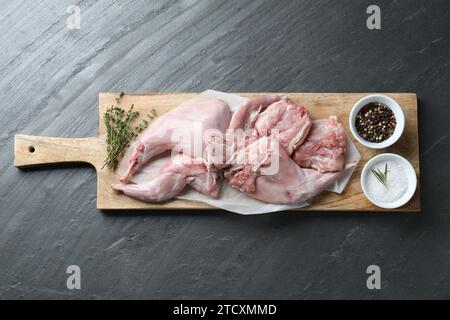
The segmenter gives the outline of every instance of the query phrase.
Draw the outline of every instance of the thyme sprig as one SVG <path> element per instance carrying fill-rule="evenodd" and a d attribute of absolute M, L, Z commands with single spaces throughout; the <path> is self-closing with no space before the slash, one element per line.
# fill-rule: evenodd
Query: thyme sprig
<path fill-rule="evenodd" d="M 381 183 L 387 188 L 387 179 L 388 169 L 388 165 L 386 162 L 385 166 L 384 171 L 383 173 L 380 169 L 373 169 L 371 170 L 374 175 L 380 182 Z"/>
<path fill-rule="evenodd" d="M 139 112 L 134 110 L 134 105 L 131 105 L 130 109 L 127 111 L 118 106 L 113 105 L 107 109 L 104 115 L 104 121 L 107 133 L 106 140 L 107 157 L 104 162 L 102 169 L 106 166 L 112 170 L 116 169 L 120 160 L 124 154 L 126 149 L 135 138 L 148 126 L 149 122 L 157 116 L 156 110 L 153 107 L 147 115 L 147 119 L 142 120 L 139 124 L 133 127 L 132 122 L 139 117 Z M 116 100 L 117 104 L 119 104 L 124 94 L 122 92 Z"/>

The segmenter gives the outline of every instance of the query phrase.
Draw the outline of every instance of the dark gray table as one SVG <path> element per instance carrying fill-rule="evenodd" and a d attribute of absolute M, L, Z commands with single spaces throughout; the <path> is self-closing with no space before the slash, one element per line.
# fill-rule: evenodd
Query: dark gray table
<path fill-rule="evenodd" d="M 381 8 L 382 30 L 368 30 L 366 25 L 368 1 L 30 1 L 2 1 L 0 8 L 0 95 L 0 298 L 349 298 L 450 298 L 450 182 L 450 47 L 450 1 L 375 1 Z M 67 166 L 23 171 L 13 167 L 13 138 L 16 133 L 68 137 L 82 137 L 94 134 L 97 127 L 97 96 L 101 91 L 166 92 L 200 91 L 209 88 L 232 92 L 415 92 L 419 95 L 422 203 L 422 214 L 285 213 L 248 217 L 218 211 L 194 212 L 103 213 L 95 210 L 96 176 L 92 168 Z M 366 288 L 366 269 L 371 263 L 381 267 L 382 289 L 371 291 Z M 66 269 L 70 264 L 81 267 L 81 290 L 68 290 Z M 81 30 L 68 30 L 66 8 L 77 3 L 81 10 Z"/>

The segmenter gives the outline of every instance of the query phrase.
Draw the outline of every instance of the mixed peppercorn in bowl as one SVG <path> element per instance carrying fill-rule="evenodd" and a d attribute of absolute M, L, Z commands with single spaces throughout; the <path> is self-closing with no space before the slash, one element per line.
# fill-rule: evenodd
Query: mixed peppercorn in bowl
<path fill-rule="evenodd" d="M 384 95 L 370 95 L 360 99 L 353 107 L 349 119 L 349 124 L 352 134 L 358 142 L 367 147 L 374 149 L 381 149 L 386 148 L 394 144 L 401 136 L 403 132 L 405 124 L 405 120 L 403 112 L 399 104 L 391 98 Z"/>

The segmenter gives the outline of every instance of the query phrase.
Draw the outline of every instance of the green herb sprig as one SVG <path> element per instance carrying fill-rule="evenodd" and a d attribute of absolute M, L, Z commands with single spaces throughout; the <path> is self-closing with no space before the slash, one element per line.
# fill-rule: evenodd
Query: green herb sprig
<path fill-rule="evenodd" d="M 146 119 L 143 120 L 133 128 L 132 123 L 139 116 L 139 112 L 134 110 L 134 105 L 131 105 L 130 109 L 126 111 L 120 107 L 112 105 L 111 107 L 107 109 L 104 115 L 104 121 L 107 131 L 106 142 L 107 156 L 104 162 L 102 169 L 106 166 L 112 170 L 116 169 L 120 160 L 124 154 L 126 149 L 130 144 L 148 125 L 149 121 L 153 120 L 157 115 L 156 109 L 151 109 Z M 117 104 L 120 103 L 123 94 L 122 92 L 116 100 Z"/>
<path fill-rule="evenodd" d="M 380 182 L 381 183 L 387 188 L 387 180 L 388 168 L 388 164 L 386 163 L 385 165 L 384 172 L 383 172 L 379 169 L 374 170 L 374 169 L 371 170 L 374 175 Z"/>

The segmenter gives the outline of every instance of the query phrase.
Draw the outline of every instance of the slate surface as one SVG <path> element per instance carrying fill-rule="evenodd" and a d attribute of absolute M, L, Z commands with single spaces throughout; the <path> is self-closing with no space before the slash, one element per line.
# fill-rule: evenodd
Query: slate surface
<path fill-rule="evenodd" d="M 382 9 L 382 30 L 369 31 L 366 26 L 368 1 L 47 1 L 3 1 L 0 5 L 0 111 L 0 298 L 381 298 L 450 298 L 450 199 L 449 195 L 450 135 L 450 45 L 449 41 L 450 1 L 375 1 Z M 277 92 L 417 92 L 420 99 L 421 168 L 423 212 L 419 214 L 305 214 L 285 213 L 254 217 L 245 217 L 217 211 L 199 212 L 102 213 L 95 209 L 96 177 L 92 168 L 67 166 L 23 171 L 13 167 L 13 136 L 17 133 L 67 137 L 82 137 L 94 134 L 97 127 L 97 94 L 102 91 L 153 92 L 201 91 L 208 88 L 232 92 L 272 91 Z M 366 288 L 366 268 L 372 264 L 380 265 L 382 274 L 382 290 L 372 292 Z M 79 264 L 82 274 L 82 290 L 66 289 L 66 266 Z M 81 9 L 81 30 L 68 30 L 66 8 L 77 3 Z"/>

